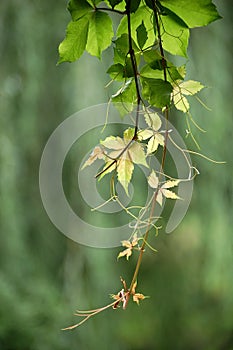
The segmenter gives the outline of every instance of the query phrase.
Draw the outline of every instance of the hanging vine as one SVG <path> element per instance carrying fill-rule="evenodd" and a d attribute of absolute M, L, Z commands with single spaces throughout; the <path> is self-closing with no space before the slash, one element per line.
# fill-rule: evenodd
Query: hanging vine
<path fill-rule="evenodd" d="M 191 124 L 198 127 L 191 114 L 189 102 L 187 96 L 194 96 L 205 87 L 200 82 L 192 80 L 185 80 L 186 72 L 185 65 L 177 66 L 169 60 L 176 55 L 187 58 L 187 50 L 190 32 L 192 28 L 204 26 L 220 18 L 215 6 L 211 0 L 143 0 L 70 0 L 68 6 L 72 19 L 67 28 L 66 36 L 59 48 L 60 62 L 73 62 L 79 59 L 85 50 L 90 54 L 99 58 L 104 50 L 110 46 L 114 48 L 113 64 L 109 68 L 107 72 L 113 80 L 121 83 L 120 89 L 111 97 L 111 101 L 119 111 L 122 117 L 129 113 L 133 116 L 134 127 L 125 129 L 123 137 L 110 135 L 94 148 L 88 160 L 84 163 L 83 168 L 91 165 L 95 160 L 100 159 L 104 162 L 102 170 L 95 177 L 101 179 L 108 173 L 112 173 L 111 186 L 111 196 L 108 202 L 114 200 L 134 220 L 134 224 L 129 227 L 129 239 L 121 242 L 123 249 L 117 257 L 129 259 L 134 252 L 139 255 L 129 284 L 121 277 L 121 288 L 119 292 L 111 295 L 113 301 L 104 307 L 93 310 L 83 311 L 77 311 L 76 315 L 83 318 L 80 322 L 66 329 L 76 328 L 93 316 L 109 308 L 117 309 L 118 307 L 127 308 L 130 299 L 137 303 L 146 298 L 143 294 L 136 291 L 139 272 L 143 257 L 147 247 L 156 251 L 149 243 L 149 236 L 152 231 L 157 233 L 161 227 L 156 225 L 155 207 L 163 205 L 164 198 L 175 200 L 181 200 L 174 190 L 182 181 L 189 181 L 195 177 L 198 171 L 189 164 L 190 170 L 190 176 L 186 179 L 175 178 L 165 173 L 165 168 L 168 139 L 183 154 L 188 151 L 181 149 L 175 142 L 169 129 L 169 118 L 174 108 L 184 113 L 187 126 L 187 134 L 192 137 L 197 147 L 198 145 L 192 133 Z M 128 196 L 128 187 L 132 179 L 135 163 L 151 169 L 147 180 L 153 194 L 144 207 L 138 207 L 138 215 L 134 214 L 131 207 L 125 207 L 121 202 L 115 190 L 116 180 L 120 183 Z M 150 159 L 162 148 L 159 170 L 151 168 Z M 116 14 L 121 18 L 115 34 L 113 30 L 110 14 Z M 160 109 L 166 123 L 162 123 L 160 116 L 153 108 Z M 139 122 L 141 118 L 148 126 L 142 129 Z M 193 150 L 189 153 L 199 154 Z"/>

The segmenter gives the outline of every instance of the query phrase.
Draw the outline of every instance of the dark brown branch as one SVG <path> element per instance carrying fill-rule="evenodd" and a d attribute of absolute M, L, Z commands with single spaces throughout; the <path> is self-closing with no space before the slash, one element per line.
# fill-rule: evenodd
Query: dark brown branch
<path fill-rule="evenodd" d="M 135 126 L 135 130 L 133 138 L 135 140 L 137 139 L 137 135 L 139 118 L 140 103 L 142 99 L 141 98 L 139 85 L 138 78 L 138 72 L 137 63 L 134 50 L 132 44 L 131 25 L 130 10 L 131 4 L 131 0 L 129 0 L 127 3 L 126 8 L 127 22 L 128 28 L 129 48 L 129 53 L 133 70 L 134 77 L 136 90 L 137 98 L 137 106 L 136 115 Z"/>
<path fill-rule="evenodd" d="M 125 15 L 126 13 L 126 11 L 122 11 L 114 9 L 115 8 L 99 7 L 95 7 L 95 10 L 106 11 L 112 12 L 115 13 L 122 15 Z"/>

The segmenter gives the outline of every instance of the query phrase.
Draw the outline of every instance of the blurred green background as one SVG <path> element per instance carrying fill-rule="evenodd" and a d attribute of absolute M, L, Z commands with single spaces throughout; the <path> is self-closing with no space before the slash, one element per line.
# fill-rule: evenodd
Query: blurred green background
<path fill-rule="evenodd" d="M 77 320 L 72 314 L 77 309 L 93 308 L 109 303 L 109 294 L 117 292 L 120 287 L 119 276 L 123 275 L 126 280 L 130 280 L 134 258 L 127 264 L 123 261 L 115 262 L 119 249 L 96 249 L 78 245 L 58 232 L 48 218 L 41 202 L 38 183 L 38 171 L 41 154 L 48 138 L 55 128 L 69 115 L 85 107 L 108 101 L 110 91 L 103 88 L 108 79 L 105 72 L 111 60 L 111 50 L 104 54 L 103 63 L 86 55 L 77 63 L 57 66 L 57 46 L 62 39 L 69 16 L 65 9 L 67 1 L 13 0 L 0 2 L 0 170 L 0 228 L 1 232 L 0 251 L 0 350 L 51 350 L 83 349 L 142 350 L 146 349 L 169 350 L 233 350 L 233 269 L 232 248 L 233 216 L 232 177 L 233 173 L 232 158 L 233 122 L 232 108 L 233 18 L 231 1 L 215 1 L 223 20 L 213 23 L 207 28 L 193 30 L 190 42 L 188 69 L 190 77 L 209 86 L 200 96 L 213 109 L 210 113 L 194 101 L 192 105 L 192 113 L 208 133 L 195 132 L 204 153 L 217 160 L 227 160 L 227 165 L 216 165 L 197 157 L 192 158 L 202 174 L 196 179 L 192 202 L 187 215 L 177 230 L 169 235 L 161 233 L 154 243 L 159 251 L 157 255 L 149 253 L 144 259 L 138 282 L 138 290 L 152 297 L 142 302 L 141 306 L 131 305 L 127 310 L 107 311 L 92 319 L 76 331 L 63 332 L 60 328 L 73 324 Z M 178 113 L 177 118 L 181 131 L 185 135 L 184 117 Z M 67 173 L 66 181 L 68 188 L 71 182 Z"/>

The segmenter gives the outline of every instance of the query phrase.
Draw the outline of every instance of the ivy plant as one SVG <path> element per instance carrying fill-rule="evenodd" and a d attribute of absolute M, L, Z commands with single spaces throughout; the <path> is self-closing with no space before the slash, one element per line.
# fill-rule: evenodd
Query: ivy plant
<path fill-rule="evenodd" d="M 190 127 L 192 121 L 196 125 L 190 111 L 190 106 L 188 98 L 197 94 L 204 88 L 203 84 L 194 80 L 186 80 L 186 65 L 176 66 L 174 57 L 179 56 L 187 58 L 187 51 L 191 29 L 208 25 L 220 17 L 215 5 L 209 0 L 75 0 L 70 0 L 68 4 L 71 20 L 67 27 L 65 39 L 61 43 L 59 47 L 59 64 L 63 62 L 73 62 L 79 59 L 85 51 L 100 59 L 103 51 L 112 45 L 114 53 L 112 63 L 107 72 L 112 80 L 118 82 L 118 88 L 111 98 L 111 102 L 115 105 L 122 117 L 131 111 L 134 115 L 134 127 L 125 129 L 123 135 L 115 136 L 109 135 L 105 140 L 101 140 L 82 167 L 90 166 L 96 159 L 102 159 L 104 168 L 95 176 L 99 179 L 103 178 L 107 173 L 113 173 L 111 188 L 111 200 L 116 201 L 136 222 L 128 239 L 121 242 L 123 249 L 117 257 L 129 259 L 133 252 L 138 254 L 137 262 L 129 284 L 121 277 L 122 287 L 118 293 L 112 295 L 113 301 L 104 307 L 88 311 L 78 311 L 77 316 L 84 317 L 80 322 L 65 329 L 72 329 L 79 326 L 91 317 L 111 307 L 117 310 L 121 305 L 124 310 L 131 299 L 138 304 L 146 296 L 136 291 L 138 276 L 146 246 L 156 251 L 148 242 L 150 231 L 161 229 L 154 222 L 154 213 L 156 205 L 162 206 L 164 198 L 175 200 L 181 200 L 174 190 L 183 179 L 173 178 L 164 172 L 168 141 L 171 137 L 168 127 L 168 122 L 171 114 L 175 108 L 186 115 L 187 127 L 187 132 L 198 146 Z M 161 163 L 159 171 L 152 168 L 148 179 L 148 184 L 152 189 L 153 195 L 146 205 L 140 208 L 138 216 L 133 215 L 129 207 L 125 208 L 119 199 L 115 190 L 115 181 L 119 182 L 127 194 L 129 185 L 132 180 L 135 163 L 150 168 L 150 159 L 160 150 L 161 156 Z M 112 15 L 119 16 L 118 26 L 115 33 L 113 29 Z M 163 129 L 160 115 L 152 109 L 159 109 L 167 122 Z M 139 118 L 144 118 L 147 128 L 141 129 L 139 125 Z M 143 235 L 140 230 L 142 226 L 146 229 Z"/>

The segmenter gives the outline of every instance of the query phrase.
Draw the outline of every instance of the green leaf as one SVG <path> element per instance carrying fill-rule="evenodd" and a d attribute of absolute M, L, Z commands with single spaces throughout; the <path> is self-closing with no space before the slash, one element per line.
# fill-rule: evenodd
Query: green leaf
<path fill-rule="evenodd" d="M 132 13 L 136 12 L 140 4 L 141 0 L 125 0 L 126 4 L 128 5 L 129 2 L 130 4 L 130 12 Z"/>
<path fill-rule="evenodd" d="M 90 6 L 90 4 L 85 0 L 70 0 L 67 7 L 71 15 L 73 21 L 75 21 L 86 15 L 88 13 L 94 9 Z"/>
<path fill-rule="evenodd" d="M 151 50 L 145 51 L 144 50 L 143 55 L 145 62 L 147 62 L 149 66 L 153 69 L 158 69 L 162 70 L 163 69 L 162 62 L 162 58 L 158 50 L 149 49 Z"/>
<path fill-rule="evenodd" d="M 131 17 L 131 31 L 132 37 L 135 42 L 137 42 L 137 29 L 141 24 L 143 20 L 143 22 L 147 32 L 148 38 L 146 43 L 148 47 L 153 45 L 155 41 L 155 37 L 153 29 L 153 23 L 151 19 L 153 15 L 153 11 L 148 8 L 147 6 L 143 5 L 138 8 L 137 12 L 132 14 Z M 127 20 L 126 16 L 124 16 L 121 21 L 118 27 L 117 32 L 117 37 L 119 37 L 123 34 L 128 32 L 128 27 Z"/>
<path fill-rule="evenodd" d="M 122 64 L 118 63 L 116 64 L 115 64 L 109 67 L 109 70 L 108 68 L 107 72 L 110 76 L 111 78 L 115 80 L 120 81 L 124 80 L 124 68 Z"/>
<path fill-rule="evenodd" d="M 189 30 L 185 24 L 180 18 L 175 15 L 171 13 L 168 14 L 164 16 L 161 16 L 161 24 L 162 36 L 163 48 L 170 53 L 174 55 L 178 55 L 180 56 L 187 57 L 187 51 L 189 36 Z"/>
<path fill-rule="evenodd" d="M 216 7 L 211 0 L 196 0 L 192 1 L 182 0 L 160 0 L 161 4 L 165 7 L 173 12 L 183 20 L 188 26 L 190 28 L 198 27 L 207 25 L 212 22 L 220 18 L 221 18 L 216 9 Z"/>
<path fill-rule="evenodd" d="M 110 4 L 113 9 L 116 5 L 117 5 L 123 1 L 121 0 L 108 0 L 108 1 Z"/>
<path fill-rule="evenodd" d="M 164 77 L 164 74 L 162 70 L 154 69 L 151 68 L 150 65 L 146 65 L 144 66 L 143 66 L 140 72 L 140 76 L 144 78 L 161 79 L 165 78 Z"/>
<path fill-rule="evenodd" d="M 136 30 L 137 34 L 137 41 L 140 48 L 142 50 L 148 38 L 147 31 L 145 27 L 143 20 L 139 27 L 138 25 Z"/>
<path fill-rule="evenodd" d="M 67 62 L 73 62 L 79 58 L 83 53 L 86 47 L 87 42 L 88 28 L 89 24 L 88 17 L 86 16 L 74 22 L 72 20 L 68 25 L 66 33 L 66 36 L 62 43 L 59 46 L 59 54 L 60 58 L 58 62 L 58 63 Z"/>
<path fill-rule="evenodd" d="M 128 34 L 124 33 L 118 38 L 114 41 L 115 45 L 114 52 L 114 63 L 119 63 L 123 65 L 123 67 L 126 63 L 127 58 L 130 59 L 129 50 L 129 39 Z M 137 63 L 139 63 L 140 57 L 140 56 L 136 54 L 141 51 L 140 50 L 135 43 L 133 39 L 132 42 L 132 47 L 134 50 L 136 57 Z"/>
<path fill-rule="evenodd" d="M 115 105 L 119 112 L 122 117 L 134 109 L 134 107 L 137 101 L 137 96 L 136 91 L 135 84 L 133 80 L 130 80 L 126 82 L 126 83 L 116 94 L 112 96 L 112 101 Z"/>
<path fill-rule="evenodd" d="M 173 89 L 170 83 L 162 80 L 163 79 L 158 79 L 142 78 L 142 84 L 143 88 L 142 93 L 143 93 L 143 97 L 148 100 L 151 105 L 160 108 L 164 107 L 170 104 L 170 97 Z"/>
<path fill-rule="evenodd" d="M 113 32 L 112 25 L 112 21 L 110 17 L 105 13 L 98 11 L 96 11 L 91 14 L 90 18 L 88 36 L 87 45 L 86 49 L 91 55 L 96 56 L 100 59 L 102 51 L 106 49 L 107 47 L 111 45 L 111 41 L 114 34 Z"/>

